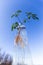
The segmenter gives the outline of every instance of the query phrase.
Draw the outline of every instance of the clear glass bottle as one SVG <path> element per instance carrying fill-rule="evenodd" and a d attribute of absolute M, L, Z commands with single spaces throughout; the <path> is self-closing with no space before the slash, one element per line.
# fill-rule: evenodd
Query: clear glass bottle
<path fill-rule="evenodd" d="M 16 45 L 15 39 L 14 39 L 14 46 L 15 48 L 14 48 L 15 49 L 14 52 L 15 52 L 15 62 L 17 65 L 20 65 L 21 64 L 21 65 L 33 65 L 33 62 L 32 62 L 32 56 L 31 56 L 31 52 L 29 48 L 28 35 L 27 35 L 27 31 L 25 29 L 20 31 L 20 36 L 22 38 L 23 44 L 25 45 L 23 47 L 21 46 L 22 42 L 21 43 L 20 42 Z M 19 34 L 16 34 L 16 36 Z M 16 38 L 16 37 L 15 38 Z M 20 40 L 20 39 L 19 40 Z"/>

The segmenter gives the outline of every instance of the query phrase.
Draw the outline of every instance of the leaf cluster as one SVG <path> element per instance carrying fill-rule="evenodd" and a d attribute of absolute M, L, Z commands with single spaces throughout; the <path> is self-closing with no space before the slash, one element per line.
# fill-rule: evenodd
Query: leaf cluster
<path fill-rule="evenodd" d="M 20 10 L 17 11 L 13 14 L 12 14 L 11 18 L 16 17 L 18 17 L 22 11 Z"/>
<path fill-rule="evenodd" d="M 39 20 L 38 16 L 36 16 L 38 15 L 31 12 L 25 12 L 26 16 L 26 18 L 23 18 L 25 19 L 21 22 L 20 23 L 23 23 L 21 24 L 25 23 L 32 18 L 34 20 Z M 11 17 L 11 18 L 16 17 L 19 19 L 19 22 L 20 20 L 18 16 L 21 15 L 19 14 L 23 12 L 21 10 L 17 10 Z M 19 26 L 19 23 L 18 22 L 16 22 L 12 24 L 12 29 L 11 27 L 12 31 L 15 29 L 17 28 L 15 27 Z"/>
<path fill-rule="evenodd" d="M 12 24 L 11 30 L 13 31 L 15 29 L 17 29 L 15 28 L 19 25 L 18 22 L 16 22 Z"/>

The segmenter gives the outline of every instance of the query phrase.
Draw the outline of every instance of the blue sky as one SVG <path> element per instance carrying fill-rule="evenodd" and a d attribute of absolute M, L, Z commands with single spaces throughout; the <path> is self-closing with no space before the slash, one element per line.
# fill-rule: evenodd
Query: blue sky
<path fill-rule="evenodd" d="M 11 28 L 11 26 L 13 22 L 14 21 L 15 21 L 14 17 L 12 20 L 11 18 L 12 12 L 13 14 L 16 10 L 21 9 L 23 12 L 23 14 L 25 10 L 26 11 L 32 12 L 37 14 L 39 18 L 39 21 L 37 21 L 31 20 L 28 25 L 26 23 L 26 29 L 29 41 L 29 45 L 31 46 L 29 46 L 31 51 L 32 57 L 34 64 L 43 64 L 43 0 L 0 0 L 0 49 L 1 47 L 3 51 L 5 51 L 10 54 L 14 56 L 14 52 L 15 54 L 14 49 L 15 49 L 14 46 L 14 37 L 16 33 L 14 30 L 12 33 Z"/>

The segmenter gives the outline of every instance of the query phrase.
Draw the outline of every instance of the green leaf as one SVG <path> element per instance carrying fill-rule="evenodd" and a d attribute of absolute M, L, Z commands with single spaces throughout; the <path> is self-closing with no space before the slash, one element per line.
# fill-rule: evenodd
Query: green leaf
<path fill-rule="evenodd" d="M 17 28 L 16 27 L 16 26 L 13 22 L 11 29 L 12 31 Z"/>
<path fill-rule="evenodd" d="M 13 16 L 18 17 L 19 14 L 16 13 L 12 15 L 11 18 L 15 17 Z"/>
<path fill-rule="evenodd" d="M 12 14 L 11 18 L 15 17 L 13 16 L 17 17 L 19 16 L 19 15 L 22 11 L 21 10 L 17 10 L 14 14 Z"/>
<path fill-rule="evenodd" d="M 15 15 L 14 14 L 10 17 L 13 18 Z"/>
<path fill-rule="evenodd" d="M 30 12 L 26 12 L 27 17 L 28 16 L 33 14 Z"/>
<path fill-rule="evenodd" d="M 32 16 L 28 16 L 28 19 L 32 18 L 30 17 Z"/>
<path fill-rule="evenodd" d="M 26 19 L 25 18 L 23 22 L 26 23 Z"/>
<path fill-rule="evenodd" d="M 16 27 L 20 24 L 18 22 L 15 23 Z"/>
<path fill-rule="evenodd" d="M 36 14 L 32 14 L 33 18 L 34 17 L 38 16 Z"/>
<path fill-rule="evenodd" d="M 36 14 L 32 14 L 32 18 L 35 20 L 39 20 L 39 19 Z"/>
<path fill-rule="evenodd" d="M 38 19 L 40 18 L 36 17 L 37 20 L 40 20 Z"/>
<path fill-rule="evenodd" d="M 26 12 L 27 17 L 29 20 L 32 16 L 32 13 L 30 12 Z"/>
<path fill-rule="evenodd" d="M 18 17 L 19 14 L 15 13 L 15 17 Z"/>
<path fill-rule="evenodd" d="M 16 23 L 13 23 L 11 29 L 13 32 L 14 28 L 15 30 L 18 25 L 19 25 L 17 21 Z"/>
<path fill-rule="evenodd" d="M 19 10 L 18 9 L 17 13 L 21 13 L 23 11 Z"/>

